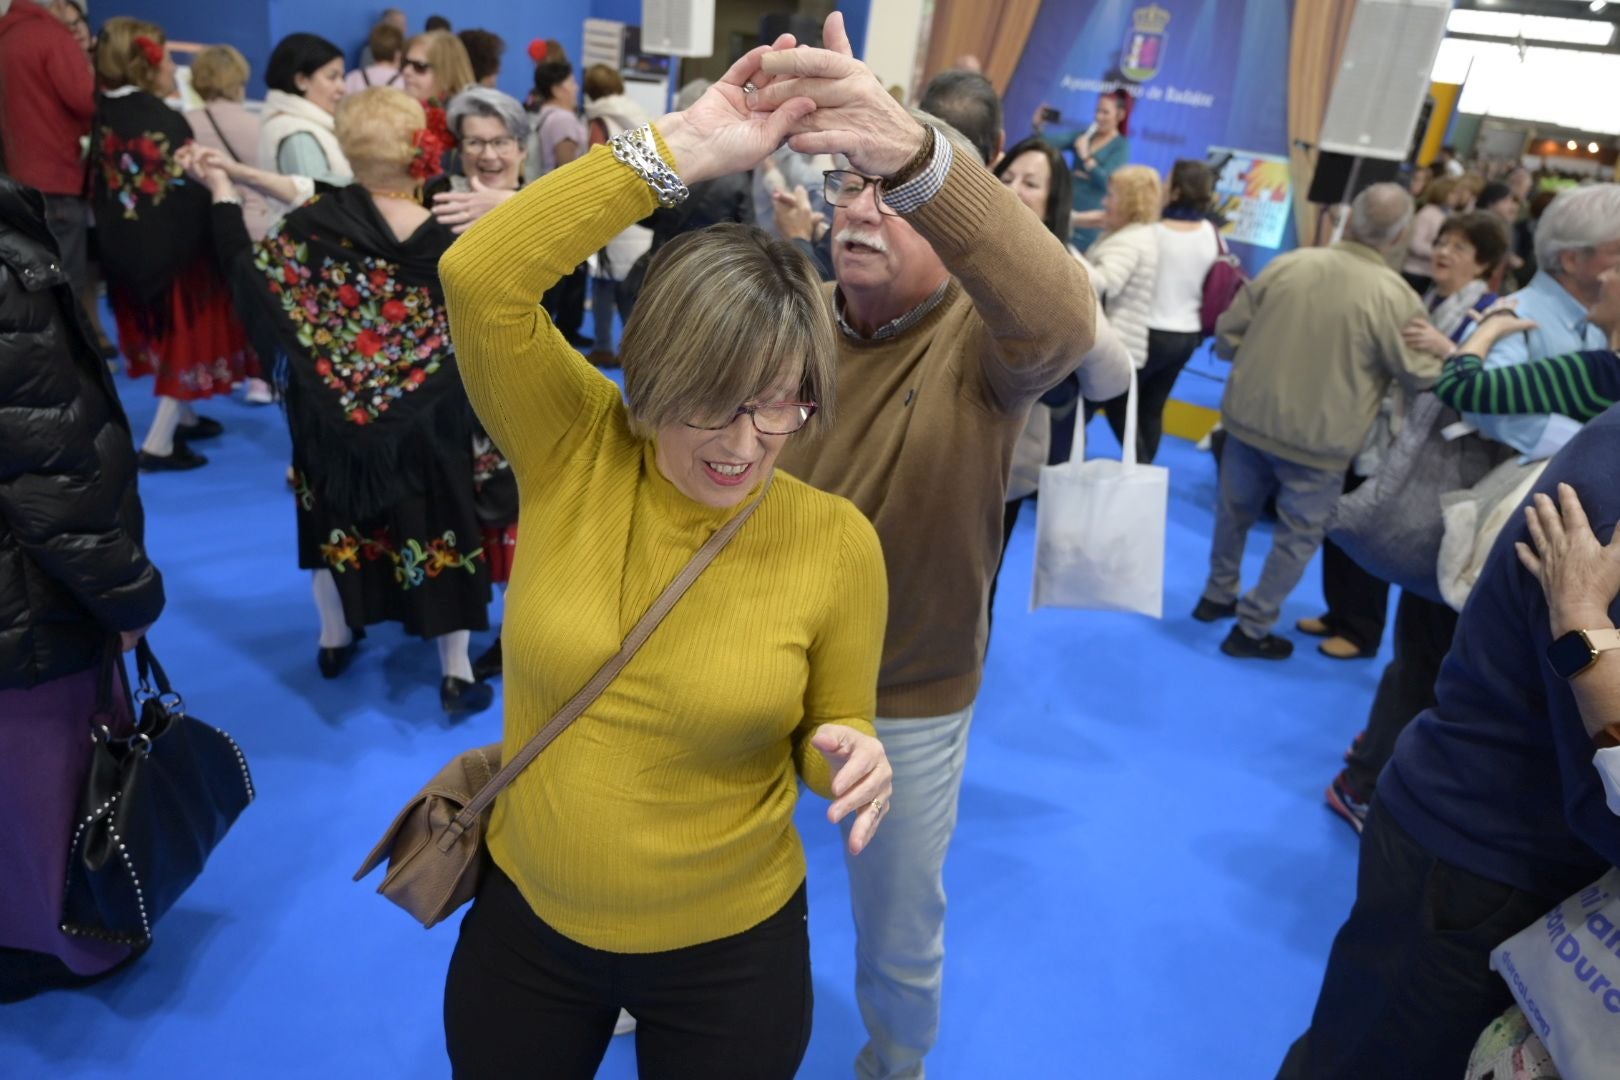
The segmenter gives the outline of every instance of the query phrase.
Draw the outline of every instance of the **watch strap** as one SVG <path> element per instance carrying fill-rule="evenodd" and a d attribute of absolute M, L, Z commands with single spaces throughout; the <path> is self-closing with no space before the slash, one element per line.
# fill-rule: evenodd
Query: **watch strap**
<path fill-rule="evenodd" d="M 1620 649 L 1620 629 L 1613 629 L 1587 630 L 1579 631 L 1584 635 L 1593 651 L 1599 653 Z"/>

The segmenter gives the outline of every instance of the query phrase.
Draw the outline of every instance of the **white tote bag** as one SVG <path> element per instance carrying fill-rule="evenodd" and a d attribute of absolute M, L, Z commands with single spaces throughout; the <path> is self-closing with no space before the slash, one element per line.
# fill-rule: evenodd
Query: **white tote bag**
<path fill-rule="evenodd" d="M 1137 380 L 1132 371 L 1122 460 L 1084 460 L 1083 422 L 1077 425 L 1074 457 L 1065 464 L 1041 468 L 1031 611 L 1047 606 L 1094 610 L 1134 612 L 1162 618 L 1169 469 L 1136 462 Z"/>
<path fill-rule="evenodd" d="M 1503 976 L 1536 1034 L 1541 1038 L 1565 1080 L 1610 1080 L 1620 1073 L 1620 869 L 1613 870 L 1498 947 L 1491 955 L 1491 968 Z"/>

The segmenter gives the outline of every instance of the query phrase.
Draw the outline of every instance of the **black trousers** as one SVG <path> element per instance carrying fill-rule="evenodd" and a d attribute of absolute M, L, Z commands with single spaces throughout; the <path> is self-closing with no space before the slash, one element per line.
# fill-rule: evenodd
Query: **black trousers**
<path fill-rule="evenodd" d="M 1506 982 L 1489 968 L 1489 952 L 1565 898 L 1561 895 L 1537 895 L 1475 875 L 1438 859 L 1415 841 L 1374 801 L 1363 835 L 1354 908 L 1334 942 L 1309 1030 L 1292 1046 L 1278 1075 L 1280 1080 L 1426 1080 L 1464 1076 L 1472 1049 L 1484 1029 L 1513 1002 Z"/>
<path fill-rule="evenodd" d="M 1202 334 L 1150 330 L 1145 366 L 1138 372 L 1138 410 L 1137 455 L 1140 463 L 1153 463 L 1162 439 L 1164 411 L 1179 375 L 1203 340 Z M 1116 437 L 1123 445 L 1129 393 L 1100 404 Z M 1095 414 L 1098 405 L 1088 409 L 1088 417 Z"/>
<path fill-rule="evenodd" d="M 811 1033 L 812 997 L 805 890 L 803 885 L 778 913 L 744 933 L 696 946 L 652 954 L 615 954 L 592 949 L 563 936 L 540 919 L 507 876 L 491 862 L 476 899 L 463 922 L 447 978 L 444 1013 L 447 1045 L 454 1075 L 461 1080 L 521 1076 L 559 1080 L 591 1080 L 607 1050 L 621 1006 L 635 1015 L 638 1071 L 643 1080 L 695 1078 L 726 1080 L 792 1080 L 804 1055 Z"/>
<path fill-rule="evenodd" d="M 1389 584 L 1364 570 L 1330 539 L 1323 543 L 1322 583 L 1327 609 L 1323 620 L 1333 633 L 1348 640 L 1364 653 L 1375 653 L 1381 644 L 1388 615 Z M 1351 469 L 1347 471 L 1344 491 L 1349 494 L 1365 481 Z"/>
<path fill-rule="evenodd" d="M 586 294 L 589 280 L 588 264 L 582 264 L 558 282 L 542 296 L 541 304 L 550 315 L 554 324 L 571 340 L 578 337 L 584 320 Z"/>
<path fill-rule="evenodd" d="M 1397 605 L 1393 645 L 1393 657 L 1383 673 L 1363 735 L 1349 755 L 1348 768 L 1350 783 L 1366 797 L 1375 790 L 1378 776 L 1392 756 L 1400 734 L 1413 719 L 1436 703 L 1435 684 L 1443 661 L 1450 648 L 1459 617 L 1452 608 L 1403 590 Z"/>

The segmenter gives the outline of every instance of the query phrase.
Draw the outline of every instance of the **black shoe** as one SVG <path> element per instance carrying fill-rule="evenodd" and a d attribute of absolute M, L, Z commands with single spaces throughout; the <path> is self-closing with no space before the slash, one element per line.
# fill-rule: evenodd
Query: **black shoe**
<path fill-rule="evenodd" d="M 500 638 L 496 637 L 494 644 L 473 662 L 473 671 L 476 681 L 483 682 L 500 677 L 502 673 L 502 652 Z"/>
<path fill-rule="evenodd" d="M 1195 620 L 1206 623 L 1212 623 L 1223 619 L 1235 617 L 1237 613 L 1237 605 L 1236 601 L 1223 604 L 1217 603 L 1206 598 L 1201 598 L 1191 615 Z"/>
<path fill-rule="evenodd" d="M 349 668 L 357 652 L 359 643 L 357 639 L 345 646 L 334 648 L 320 648 L 317 657 L 318 665 L 323 677 L 329 680 L 338 678 Z"/>
<path fill-rule="evenodd" d="M 1251 638 L 1239 627 L 1234 627 L 1220 647 L 1224 654 L 1238 658 L 1252 658 L 1270 660 L 1285 660 L 1292 656 L 1294 646 L 1290 640 L 1273 634 L 1267 634 L 1264 638 L 1258 639 Z"/>
<path fill-rule="evenodd" d="M 217 437 L 223 433 L 224 429 L 222 424 L 211 418 L 199 416 L 195 423 L 188 425 L 179 425 L 176 430 L 177 435 L 189 441 L 195 441 Z"/>
<path fill-rule="evenodd" d="M 140 472 L 187 471 L 207 465 L 208 460 L 205 456 L 192 451 L 183 440 L 178 439 L 174 442 L 172 454 L 165 456 L 154 455 L 143 450 L 139 453 L 138 461 Z"/>
<path fill-rule="evenodd" d="M 492 704 L 494 693 L 493 688 L 482 682 L 470 682 L 448 675 L 442 680 L 440 693 L 442 709 L 451 716 L 463 716 L 481 712 Z"/>

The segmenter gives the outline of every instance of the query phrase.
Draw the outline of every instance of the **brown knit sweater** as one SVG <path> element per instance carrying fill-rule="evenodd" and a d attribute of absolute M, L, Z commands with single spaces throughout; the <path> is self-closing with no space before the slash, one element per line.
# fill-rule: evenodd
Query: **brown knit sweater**
<path fill-rule="evenodd" d="M 1094 295 L 1087 275 L 1043 223 L 981 165 L 957 154 L 941 192 L 907 219 L 932 246 L 955 277 L 944 300 L 918 324 L 889 340 L 868 343 L 840 333 L 837 423 L 820 439 L 788 443 L 778 466 L 826 491 L 846 497 L 873 521 L 888 567 L 889 615 L 879 682 L 878 715 L 888 718 L 919 718 L 957 712 L 973 702 L 980 684 L 987 633 L 987 590 L 1000 553 L 1005 492 L 1014 449 L 1033 400 L 1074 370 L 1093 344 Z"/>

